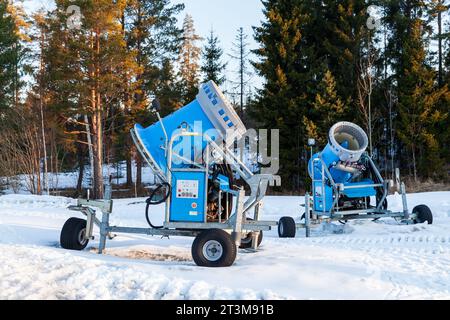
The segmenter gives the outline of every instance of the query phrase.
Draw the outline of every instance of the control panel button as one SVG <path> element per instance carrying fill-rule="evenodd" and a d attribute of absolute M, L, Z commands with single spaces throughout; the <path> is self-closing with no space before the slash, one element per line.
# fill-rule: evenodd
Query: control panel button
<path fill-rule="evenodd" d="M 180 198 L 185 198 L 189 199 L 190 198 L 194 198 L 194 199 L 198 198 L 199 192 L 199 181 L 197 180 L 179 180 L 178 179 L 176 188 L 178 192 L 177 193 L 177 197 Z"/>

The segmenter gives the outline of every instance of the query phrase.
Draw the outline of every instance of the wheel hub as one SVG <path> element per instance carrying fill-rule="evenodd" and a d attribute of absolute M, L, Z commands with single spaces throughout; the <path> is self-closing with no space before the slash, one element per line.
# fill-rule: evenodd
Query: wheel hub
<path fill-rule="evenodd" d="M 81 229 L 78 235 L 78 241 L 80 245 L 83 245 L 88 241 L 85 236 L 86 236 L 86 229 L 82 229 L 82 231 Z"/>
<path fill-rule="evenodd" d="M 208 240 L 203 247 L 203 253 L 204 257 L 210 261 L 216 261 L 220 259 L 222 257 L 223 253 L 223 248 L 221 244 L 218 241 L 214 240 Z"/>

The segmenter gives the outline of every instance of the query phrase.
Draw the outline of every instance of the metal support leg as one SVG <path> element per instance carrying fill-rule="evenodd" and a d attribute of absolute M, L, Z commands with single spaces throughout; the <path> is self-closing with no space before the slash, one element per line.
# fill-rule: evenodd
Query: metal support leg
<path fill-rule="evenodd" d="M 258 247 L 258 240 L 260 233 L 260 231 L 254 231 L 256 232 L 252 232 L 252 249 L 253 251 L 257 251 Z"/>
<path fill-rule="evenodd" d="M 404 218 L 405 220 L 409 220 L 410 217 L 407 204 L 406 193 L 406 188 L 404 182 L 402 182 L 401 185 L 401 190 L 402 202 L 403 206 Z"/>
<path fill-rule="evenodd" d="M 109 223 L 109 213 L 107 212 L 102 212 L 102 222 L 100 228 L 100 237 L 99 250 L 99 254 L 102 254 L 105 249 L 106 245 L 106 239 L 108 235 Z"/>
<path fill-rule="evenodd" d="M 307 238 L 310 237 L 310 197 L 309 193 L 306 193 L 305 196 L 305 224 L 306 236 Z"/>
<path fill-rule="evenodd" d="M 395 171 L 395 187 L 398 192 L 401 192 L 400 172 L 399 168 L 396 168 Z"/>
<path fill-rule="evenodd" d="M 254 212 L 254 221 L 258 221 L 259 219 L 260 207 L 262 206 L 262 202 L 260 201 L 259 203 L 255 205 Z"/>
<path fill-rule="evenodd" d="M 92 240 L 94 239 L 93 235 L 93 231 L 94 223 L 96 219 L 95 212 L 96 211 L 90 208 L 87 208 L 84 213 L 87 217 L 86 228 L 86 232 L 85 236 L 86 240 Z"/>
<path fill-rule="evenodd" d="M 232 234 L 233 241 L 235 242 L 237 246 L 241 246 L 242 230 L 243 217 L 244 205 L 244 201 L 245 191 L 243 188 L 239 191 L 238 200 L 237 198 L 236 217 L 234 223 L 234 228 Z"/>

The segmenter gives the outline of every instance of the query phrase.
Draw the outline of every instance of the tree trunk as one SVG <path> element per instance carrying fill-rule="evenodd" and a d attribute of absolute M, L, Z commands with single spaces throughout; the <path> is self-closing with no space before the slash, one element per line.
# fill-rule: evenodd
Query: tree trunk
<path fill-rule="evenodd" d="M 442 13 L 443 12 L 439 11 L 438 16 L 438 62 L 439 66 L 438 69 L 438 81 L 439 87 L 443 87 L 443 61 L 442 42 Z"/>
<path fill-rule="evenodd" d="M 91 173 L 91 182 L 92 184 L 94 179 L 93 176 L 94 161 L 93 150 L 92 138 L 89 120 L 87 115 L 84 115 L 84 119 L 86 130 L 87 140 L 89 155 L 89 161 Z"/>
<path fill-rule="evenodd" d="M 412 145 L 412 155 L 413 169 L 413 173 L 415 182 L 417 182 L 417 178 L 416 161 L 416 154 L 415 145 Z"/>
<path fill-rule="evenodd" d="M 98 109 L 93 117 L 93 151 L 94 155 L 93 182 L 93 195 L 95 199 L 103 199 L 103 178 L 102 165 L 103 161 L 102 130 L 101 111 Z"/>
<path fill-rule="evenodd" d="M 34 161 L 35 165 L 35 170 L 37 178 L 36 189 L 36 194 L 40 195 L 42 194 L 41 181 L 41 167 L 40 162 L 41 158 L 40 149 L 40 141 L 38 137 L 38 132 L 37 128 L 33 128 L 35 129 L 33 130 L 35 134 L 33 138 L 35 139 L 34 143 L 33 143 L 35 151 L 34 153 L 35 157 Z"/>
<path fill-rule="evenodd" d="M 84 173 L 84 164 L 83 149 L 81 144 L 79 143 L 77 144 L 79 171 L 79 172 L 76 190 L 79 196 L 82 192 L 82 185 Z"/>
<path fill-rule="evenodd" d="M 91 89 L 91 104 L 93 112 L 92 117 L 93 154 L 94 159 L 93 178 L 93 195 L 95 199 L 103 199 L 104 194 L 103 185 L 103 136 L 103 117 L 101 96 L 99 88 L 100 66 L 98 61 L 100 54 L 100 32 L 97 27 L 95 34 L 95 48 L 96 56 L 95 54 L 92 76 L 95 80 L 94 85 Z"/>
<path fill-rule="evenodd" d="M 136 177 L 136 183 L 138 188 L 140 188 L 142 185 L 142 159 L 138 153 L 136 153 L 136 164 L 137 168 Z"/>
<path fill-rule="evenodd" d="M 49 187 L 48 174 L 47 153 L 47 146 L 45 133 L 44 116 L 44 90 L 43 86 L 44 86 L 43 82 L 44 66 L 43 51 L 45 38 L 44 40 L 44 32 L 41 28 L 41 44 L 40 42 L 41 48 L 40 66 L 39 81 L 39 102 L 41 122 L 41 129 L 44 158 L 44 188 L 49 196 Z"/>
<path fill-rule="evenodd" d="M 128 187 L 132 187 L 133 183 L 132 174 L 132 155 L 131 148 L 129 148 L 129 149 L 126 156 L 126 186 Z M 129 143 L 128 145 L 130 145 Z"/>

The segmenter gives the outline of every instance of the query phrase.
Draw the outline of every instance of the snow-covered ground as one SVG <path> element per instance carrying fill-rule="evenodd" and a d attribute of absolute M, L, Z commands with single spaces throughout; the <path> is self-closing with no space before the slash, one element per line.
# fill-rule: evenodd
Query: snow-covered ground
<path fill-rule="evenodd" d="M 450 191 L 407 195 L 410 208 L 422 203 L 427 204 L 433 211 L 435 220 L 433 225 L 398 225 L 392 218 L 377 222 L 365 221 L 352 222 L 345 227 L 324 225 L 314 230 L 312 238 L 306 239 L 301 229 L 295 239 L 278 239 L 276 230 L 266 233 L 259 252 L 252 253 L 241 250 L 233 267 L 217 269 L 199 268 L 192 261 L 190 250 L 192 239 L 179 237 L 164 238 L 133 235 L 122 235 L 107 243 L 107 253 L 101 257 L 94 252 L 99 243 L 93 240 L 84 252 L 65 251 L 59 247 L 60 230 L 66 219 L 79 214 L 65 209 L 72 199 L 57 197 L 10 195 L 0 197 L 0 299 L 292 299 L 450 299 Z M 124 226 L 146 226 L 143 199 L 116 200 L 111 223 Z M 276 220 L 285 215 L 299 218 L 303 197 L 268 197 L 263 208 L 263 220 Z M 396 195 L 389 198 L 390 209 L 401 209 L 401 199 Z M 162 221 L 163 206 L 154 209 L 155 224 Z"/>

